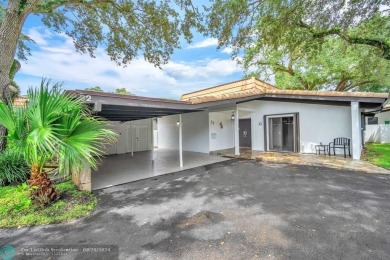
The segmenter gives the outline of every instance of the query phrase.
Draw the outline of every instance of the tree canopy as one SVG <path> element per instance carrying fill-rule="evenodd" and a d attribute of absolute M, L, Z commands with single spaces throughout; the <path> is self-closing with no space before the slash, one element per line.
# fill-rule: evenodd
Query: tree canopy
<path fill-rule="evenodd" d="M 88 91 L 105 92 L 101 89 L 101 87 L 100 86 L 96 86 L 94 87 L 84 89 Z"/>
<path fill-rule="evenodd" d="M 0 100 L 7 104 L 11 95 L 9 74 L 15 55 L 24 60 L 30 52 L 25 42 L 29 38 L 22 34 L 22 30 L 27 17 L 31 14 L 39 15 L 46 26 L 53 28 L 56 32 L 65 34 L 72 38 L 77 52 L 88 53 L 93 57 L 95 52 L 99 47 L 104 48 L 111 59 L 120 65 L 125 65 L 135 58 L 143 56 L 145 60 L 157 66 L 166 63 L 175 49 L 180 47 L 182 38 L 190 42 L 193 36 L 193 29 L 202 31 L 201 17 L 191 0 L 161 0 L 157 1 L 149 0 L 145 1 L 139 0 L 7 0 L 0 0 Z M 6 135 L 6 129 L 0 125 L 0 151 L 4 149 L 5 143 L 2 137 Z"/>
<path fill-rule="evenodd" d="M 180 36 L 189 41 L 193 38 L 192 28 L 201 29 L 200 17 L 197 9 L 190 0 L 135 1 L 129 0 L 120 1 L 112 0 L 93 1 L 79 0 L 66 1 L 62 0 L 10 0 L 7 7 L 5 1 L 0 1 L 0 21 L 7 17 L 6 10 L 14 6 L 18 15 L 26 17 L 30 14 L 40 15 L 44 24 L 59 33 L 64 33 L 72 38 L 77 52 L 88 53 L 93 56 L 96 49 L 100 46 L 104 47 L 111 59 L 122 65 L 128 64 L 133 59 L 141 55 L 148 61 L 158 66 L 167 62 L 174 49 L 180 47 Z M 33 40 L 21 33 L 18 42 L 18 55 L 20 59 L 26 59 L 30 50 L 25 43 Z"/>
<path fill-rule="evenodd" d="M 215 0 L 209 10 L 208 23 L 211 35 L 218 38 L 220 46 L 228 46 L 234 49 L 233 57 L 241 56 L 243 50 L 244 57 L 241 61 L 251 75 L 263 77 L 275 76 L 276 84 L 280 87 L 306 89 L 324 89 L 344 91 L 349 90 L 372 90 L 368 87 L 378 84 L 382 86 L 390 86 L 389 78 L 390 58 L 390 32 L 389 1 L 366 0 L 346 1 L 320 0 L 316 1 L 288 0 Z"/>
<path fill-rule="evenodd" d="M 111 92 L 117 94 L 130 95 L 134 95 L 125 88 L 118 88 L 113 92 Z M 104 91 L 100 86 L 97 86 L 93 87 L 87 88 L 84 90 L 93 91 L 100 92 L 104 92 Z"/>
<path fill-rule="evenodd" d="M 126 90 L 128 89 L 124 88 L 117 88 L 114 93 L 118 94 L 129 95 L 135 95 L 130 92 Z"/>

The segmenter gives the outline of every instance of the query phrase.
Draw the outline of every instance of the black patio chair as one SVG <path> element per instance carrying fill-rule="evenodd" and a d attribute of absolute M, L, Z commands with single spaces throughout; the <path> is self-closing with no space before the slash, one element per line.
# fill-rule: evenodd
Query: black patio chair
<path fill-rule="evenodd" d="M 334 155 L 336 155 L 335 150 L 337 148 L 343 148 L 344 152 L 344 158 L 346 158 L 346 151 L 348 148 L 348 153 L 351 158 L 350 145 L 350 139 L 341 137 L 339 138 L 335 138 L 333 142 L 329 143 L 329 148 L 328 152 L 330 157 L 330 152 L 332 148 L 333 150 Z"/>

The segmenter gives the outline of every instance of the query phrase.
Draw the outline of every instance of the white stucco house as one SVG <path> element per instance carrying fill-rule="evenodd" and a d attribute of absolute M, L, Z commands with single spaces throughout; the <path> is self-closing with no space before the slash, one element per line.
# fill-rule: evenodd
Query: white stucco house
<path fill-rule="evenodd" d="M 92 106 L 97 115 L 112 121 L 112 128 L 116 130 L 120 136 L 118 142 L 107 149 L 107 154 L 112 155 L 129 154 L 133 156 L 138 152 L 159 149 L 169 149 L 177 151 L 180 167 L 186 166 L 183 160 L 183 152 L 210 154 L 216 151 L 230 149 L 236 154 L 240 154 L 240 147 L 247 147 L 259 151 L 273 151 L 303 153 L 315 153 L 315 145 L 322 143 L 327 144 L 337 137 L 350 138 L 353 159 L 360 159 L 363 142 L 363 132 L 367 115 L 372 117 L 371 112 L 381 110 L 389 97 L 389 93 L 377 93 L 314 91 L 282 90 L 255 78 L 249 78 L 184 94 L 180 101 L 77 90 L 72 92 L 85 98 L 86 103 Z"/>
<path fill-rule="evenodd" d="M 366 112 L 378 110 L 388 98 L 388 93 L 329 92 L 281 90 L 264 82 L 251 78 L 197 91 L 183 95 L 181 99 L 197 106 L 204 104 L 206 109 L 201 112 L 195 112 L 182 115 L 184 139 L 185 143 L 183 149 L 206 153 L 235 147 L 235 153 L 238 154 L 240 146 L 250 147 L 254 150 L 263 151 L 284 151 L 304 153 L 315 153 L 315 145 L 322 143 L 327 144 L 337 137 L 345 137 L 351 139 L 353 159 L 359 159 L 362 145 L 362 118 Z M 179 130 L 175 124 L 181 117 L 177 115 L 162 117 L 158 119 L 159 136 L 158 147 L 174 148 L 178 146 L 176 135 Z"/>

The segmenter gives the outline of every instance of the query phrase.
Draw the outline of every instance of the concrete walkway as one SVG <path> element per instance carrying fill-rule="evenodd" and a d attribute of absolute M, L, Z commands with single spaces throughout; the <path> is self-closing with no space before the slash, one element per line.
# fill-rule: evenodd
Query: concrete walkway
<path fill-rule="evenodd" d="M 253 151 L 247 148 L 241 148 L 239 156 L 233 154 L 231 151 L 219 152 L 221 155 L 232 158 L 251 159 L 264 162 L 277 163 L 281 163 L 298 165 L 302 165 L 322 167 L 326 167 L 336 169 L 341 169 L 369 173 L 386 174 L 390 174 L 390 171 L 380 167 L 374 165 L 368 162 L 360 160 L 354 160 L 350 157 L 345 158 L 341 155 L 333 156 L 323 155 L 294 153 L 284 152 L 271 152 Z"/>

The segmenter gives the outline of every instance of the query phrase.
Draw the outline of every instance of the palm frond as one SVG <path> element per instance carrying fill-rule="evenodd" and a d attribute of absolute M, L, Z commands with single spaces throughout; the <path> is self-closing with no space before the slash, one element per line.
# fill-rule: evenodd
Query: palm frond
<path fill-rule="evenodd" d="M 13 107 L 8 106 L 4 103 L 1 100 L 0 102 L 0 124 L 2 125 L 11 132 L 15 130 L 16 126 L 16 116 L 12 108 Z"/>
<path fill-rule="evenodd" d="M 116 134 L 112 131 L 107 129 L 107 125 L 106 122 L 92 118 L 85 118 L 81 120 L 80 114 L 76 112 L 77 113 L 70 114 L 69 117 L 64 117 L 64 121 L 62 122 L 64 129 L 67 133 L 62 135 L 67 137 L 63 141 L 65 145 L 61 147 L 59 155 L 60 167 L 60 172 L 66 174 L 70 172 L 77 173 L 84 169 L 86 164 L 95 169 L 97 168 L 98 160 L 102 156 L 104 149 L 104 145 L 114 142 L 116 139 Z"/>
<path fill-rule="evenodd" d="M 28 91 L 28 101 L 24 107 L 9 107 L 0 102 L 0 124 L 4 125 L 9 131 L 9 136 L 23 151 L 27 162 L 31 165 L 38 166 L 41 170 L 47 161 L 57 158 L 59 162 L 60 172 L 66 174 L 77 173 L 89 166 L 96 168 L 98 163 L 99 158 L 103 153 L 104 144 L 112 143 L 116 139 L 116 134 L 112 131 L 107 129 L 107 123 L 91 116 L 91 112 L 82 99 L 72 95 L 67 94 L 61 90 L 61 84 L 54 84 L 52 87 L 49 80 L 42 80 L 40 87 L 36 88 L 30 88 Z"/>

